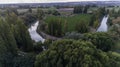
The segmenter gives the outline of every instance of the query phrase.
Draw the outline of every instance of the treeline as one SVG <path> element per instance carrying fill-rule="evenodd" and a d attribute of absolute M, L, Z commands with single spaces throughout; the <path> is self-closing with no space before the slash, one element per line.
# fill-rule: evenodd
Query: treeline
<path fill-rule="evenodd" d="M 75 6 L 74 9 L 73 13 L 77 14 L 80 13 L 87 13 L 88 10 L 90 6 L 88 5 L 84 6 Z"/>
<path fill-rule="evenodd" d="M 89 5 L 87 6 L 75 6 L 73 12 L 75 14 L 92 14 L 93 15 L 91 25 L 92 26 L 95 28 L 97 28 L 99 25 L 103 17 L 109 14 L 110 13 L 109 9 L 106 9 L 106 7 L 100 7 L 95 10 L 89 10 L 89 8 L 91 8 Z"/>
<path fill-rule="evenodd" d="M 62 24 L 63 23 L 62 19 L 53 19 L 55 18 L 51 19 L 51 20 L 48 24 L 48 33 L 51 35 L 58 36 L 56 37 L 61 37 L 63 33 Z M 57 21 L 57 22 L 56 23 L 56 21 Z"/>
<path fill-rule="evenodd" d="M 47 33 L 53 36 L 60 37 L 64 36 L 66 34 L 64 33 L 76 31 L 80 33 L 86 33 L 90 31 L 89 27 L 90 29 L 90 25 L 92 28 L 92 25 L 91 25 L 94 21 L 93 19 L 92 21 L 93 15 L 87 14 L 80 14 L 82 15 L 77 15 L 70 17 L 64 17 L 54 16 L 50 16 L 45 19 L 45 23 L 43 25 L 42 23 L 39 29 L 45 32 L 46 33 Z M 86 19 L 88 20 L 85 20 Z"/>
<path fill-rule="evenodd" d="M 78 14 L 86 13 L 85 14 L 90 12 L 88 11 L 91 11 L 90 13 L 94 13 L 94 10 L 91 10 L 93 11 L 89 10 L 89 8 L 92 8 L 88 5 L 84 6 L 75 6 L 73 12 L 73 13 Z M 100 16 L 98 18 L 103 16 L 109 13 L 109 9 L 106 9 L 106 7 L 99 7 L 99 9 L 98 7 L 96 11 L 97 13 L 95 14 Z"/>
<path fill-rule="evenodd" d="M 14 8 L 7 8 L 3 10 L 5 11 L 3 12 L 1 12 L 0 15 L 4 17 L 6 17 L 7 13 L 8 15 L 12 13 L 13 13 L 17 16 L 18 16 L 24 21 L 25 25 L 29 25 L 36 21 L 38 17 L 37 14 L 37 12 L 32 12 L 34 11 L 30 8 L 25 10 L 25 9 L 21 9 L 22 10 L 23 10 L 23 12 L 21 11 L 20 10 L 20 9 Z"/>
<path fill-rule="evenodd" d="M 12 62 L 14 58 L 18 56 L 19 55 L 19 51 L 28 52 L 34 51 L 33 50 L 33 44 L 29 34 L 27 28 L 24 23 L 24 21 L 23 21 L 19 18 L 13 13 L 10 13 L 12 14 L 8 14 L 5 18 L 4 16 L 3 20 L 1 16 L 0 23 L 0 44 L 1 42 L 0 47 L 0 67 L 13 67 L 14 63 Z"/>

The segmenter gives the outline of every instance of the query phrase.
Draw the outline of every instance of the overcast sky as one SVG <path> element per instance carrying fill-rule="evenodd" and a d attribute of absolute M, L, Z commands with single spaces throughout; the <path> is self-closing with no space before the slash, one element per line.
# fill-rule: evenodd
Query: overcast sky
<path fill-rule="evenodd" d="M 109 0 L 0 0 L 0 4 L 7 3 L 44 3 L 57 2 L 70 2 L 83 1 L 111 1 Z M 113 1 L 115 0 L 110 0 Z M 119 1 L 120 1 L 120 0 L 116 0 Z"/>

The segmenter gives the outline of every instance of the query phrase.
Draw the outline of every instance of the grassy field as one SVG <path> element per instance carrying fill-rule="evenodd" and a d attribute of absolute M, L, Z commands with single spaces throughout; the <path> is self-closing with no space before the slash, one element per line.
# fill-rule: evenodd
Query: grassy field
<path fill-rule="evenodd" d="M 64 24 L 66 21 L 67 25 L 67 32 L 75 31 L 75 27 L 78 22 L 83 22 L 84 21 L 88 26 L 91 20 L 92 15 L 88 14 L 78 14 L 80 15 L 76 15 L 67 17 L 53 16 L 47 16 L 45 20 L 46 24 L 47 22 L 48 24 L 51 19 L 55 19 L 59 18 L 63 20 L 64 21 L 65 21 L 63 24 L 63 28 L 64 30 L 64 25 L 66 24 Z"/>

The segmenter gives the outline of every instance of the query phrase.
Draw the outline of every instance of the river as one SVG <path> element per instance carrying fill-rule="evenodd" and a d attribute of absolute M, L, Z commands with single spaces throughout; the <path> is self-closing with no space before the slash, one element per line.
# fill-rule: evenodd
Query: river
<path fill-rule="evenodd" d="M 98 27 L 97 32 L 107 32 L 108 28 L 107 23 L 109 16 L 104 16 L 101 22 L 101 24 L 99 28 Z"/>
<path fill-rule="evenodd" d="M 30 35 L 33 41 L 34 40 L 36 42 L 42 41 L 40 42 L 44 43 L 45 39 L 38 34 L 37 31 L 36 31 L 39 24 L 39 21 L 36 22 L 32 25 L 31 26 L 28 30 Z M 109 17 L 110 16 L 104 16 L 101 22 L 101 24 L 99 28 L 98 27 L 97 32 L 106 32 L 108 27 L 107 25 L 107 21 Z"/>
<path fill-rule="evenodd" d="M 39 21 L 36 22 L 32 25 L 31 26 L 28 30 L 30 35 L 33 41 L 34 40 L 36 42 L 42 41 L 40 42 L 44 43 L 45 39 L 38 34 L 37 31 L 36 31 L 39 24 Z"/>

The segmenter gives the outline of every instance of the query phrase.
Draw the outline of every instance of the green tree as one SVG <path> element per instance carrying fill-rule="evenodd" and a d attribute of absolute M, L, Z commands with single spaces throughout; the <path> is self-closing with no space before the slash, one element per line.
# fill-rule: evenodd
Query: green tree
<path fill-rule="evenodd" d="M 62 19 L 52 18 L 53 19 L 49 19 L 48 26 L 48 33 L 51 35 L 59 37 L 62 36 L 63 30 L 62 31 L 62 26 L 63 20 Z"/>
<path fill-rule="evenodd" d="M 12 61 L 15 55 L 16 57 L 17 54 L 17 46 L 14 36 L 8 23 L 4 20 L 0 19 L 0 66 L 3 67 L 14 67 L 11 65 L 13 65 Z"/>
<path fill-rule="evenodd" d="M 59 40 L 51 44 L 50 48 L 47 50 L 38 55 L 37 55 L 35 63 L 35 67 L 108 67 L 110 66 L 109 61 L 110 58 L 109 57 L 107 54 L 108 53 L 103 52 L 100 50 L 96 49 L 95 45 L 94 47 L 92 43 L 86 41 L 66 40 Z"/>
<path fill-rule="evenodd" d="M 108 51 L 111 50 L 112 46 L 114 46 L 114 41 L 113 36 L 112 36 L 108 33 L 101 32 L 97 32 L 95 33 L 88 33 L 84 34 L 85 41 L 86 40 L 91 41 L 96 47 L 104 51 Z"/>
<path fill-rule="evenodd" d="M 76 28 L 75 28 L 77 32 L 84 33 L 88 32 L 89 31 L 89 27 L 87 23 L 83 21 L 76 23 Z"/>
<path fill-rule="evenodd" d="M 89 9 L 89 5 L 88 5 L 84 6 L 84 8 L 83 13 L 87 13 L 88 9 Z"/>
<path fill-rule="evenodd" d="M 91 22 L 90 20 L 89 26 L 94 26 L 94 23 L 96 19 L 94 18 L 96 18 L 94 13 L 91 17 Z"/>
<path fill-rule="evenodd" d="M 101 20 L 103 17 L 104 16 L 107 14 L 105 7 L 100 7 L 100 8 L 96 10 L 94 16 L 96 16 L 96 19 Z"/>
<path fill-rule="evenodd" d="M 43 45 L 45 49 L 49 49 L 50 45 L 52 42 L 52 40 L 50 39 L 46 39 Z"/>
<path fill-rule="evenodd" d="M 5 17 L 6 22 L 10 25 L 12 24 L 16 24 L 15 18 L 17 21 L 18 16 L 16 15 L 14 14 L 16 13 L 11 12 L 13 13 L 11 13 Z"/>
<path fill-rule="evenodd" d="M 5 44 L 8 51 L 9 53 L 9 50 L 12 54 L 16 54 L 17 52 L 17 45 L 13 34 L 10 27 L 6 21 L 0 20 L 0 35 Z"/>
<path fill-rule="evenodd" d="M 60 13 L 56 10 L 53 11 L 55 12 L 51 13 L 56 16 L 60 15 Z"/>
<path fill-rule="evenodd" d="M 0 67 L 4 67 L 5 62 L 4 64 L 4 62 L 6 57 L 3 57 L 6 55 L 7 51 L 7 49 L 3 40 L 1 36 L 0 37 Z"/>
<path fill-rule="evenodd" d="M 20 55 L 16 56 L 13 60 L 13 66 L 11 67 L 34 67 L 35 55 L 31 53 L 27 53 Z"/>
<path fill-rule="evenodd" d="M 56 11 L 58 10 L 54 7 L 50 7 L 49 9 L 48 7 L 48 12 L 46 13 L 51 14 L 52 14 Z"/>
<path fill-rule="evenodd" d="M 43 19 L 44 15 L 44 13 L 42 9 L 38 8 L 37 11 L 38 19 L 41 20 Z"/>
<path fill-rule="evenodd" d="M 16 14 L 14 15 L 19 15 L 19 14 L 16 8 L 8 8 L 7 7 L 6 12 L 8 15 L 12 13 Z"/>
<path fill-rule="evenodd" d="M 7 24 L 8 22 L 11 30 L 11 31 L 13 34 L 18 47 L 20 49 L 24 51 L 32 51 L 33 50 L 33 46 L 32 41 L 30 37 L 29 33 L 26 26 L 25 25 L 23 20 L 22 20 L 13 13 L 14 14 L 9 14 L 6 18 Z M 13 20 L 16 19 L 16 21 Z"/>
<path fill-rule="evenodd" d="M 44 46 L 42 42 L 38 42 L 34 44 L 34 51 L 37 53 L 39 53 L 43 51 L 43 46 Z"/>
<path fill-rule="evenodd" d="M 64 38 L 67 39 L 73 39 L 77 40 L 85 38 L 83 36 L 83 34 L 76 32 L 69 32 L 65 34 Z"/>
<path fill-rule="evenodd" d="M 98 27 L 99 23 L 99 21 L 97 20 L 95 21 L 94 22 L 93 27 L 96 28 Z"/>
<path fill-rule="evenodd" d="M 115 37 L 117 38 L 115 39 L 116 41 L 119 40 L 120 36 L 120 25 L 118 24 L 114 24 L 110 27 L 109 32 Z"/>
<path fill-rule="evenodd" d="M 73 13 L 78 14 L 78 13 L 82 13 L 83 11 L 83 7 L 81 6 L 75 6 L 74 9 Z"/>
<path fill-rule="evenodd" d="M 33 46 L 32 41 L 31 39 L 28 31 L 22 20 L 18 18 L 16 22 L 16 25 L 13 25 L 11 26 L 16 40 L 18 47 L 24 51 L 32 51 L 33 50 Z"/>
<path fill-rule="evenodd" d="M 120 67 L 120 54 L 116 52 L 108 52 L 109 57 L 110 55 L 111 60 L 110 61 L 111 67 Z"/>
<path fill-rule="evenodd" d="M 30 12 L 26 13 L 22 16 L 20 18 L 24 20 L 25 25 L 28 25 L 35 22 L 37 19 L 37 14 L 35 13 L 28 13 Z"/>

